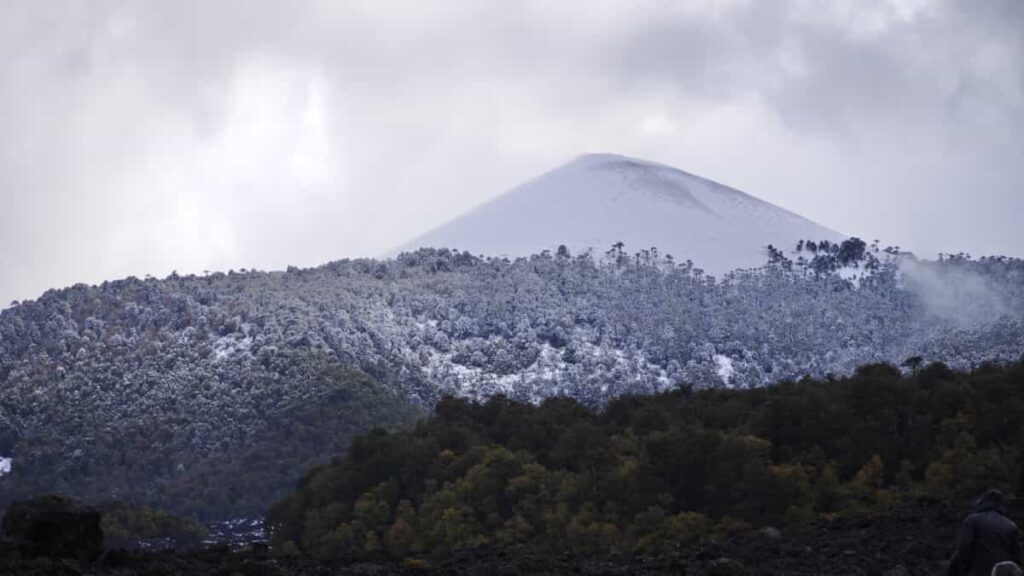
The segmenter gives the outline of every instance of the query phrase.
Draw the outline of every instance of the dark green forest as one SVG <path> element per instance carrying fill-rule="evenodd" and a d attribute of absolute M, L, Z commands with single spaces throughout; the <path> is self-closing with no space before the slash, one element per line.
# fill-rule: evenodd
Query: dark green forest
<path fill-rule="evenodd" d="M 165 512 L 146 508 L 139 508 L 128 506 L 123 503 L 115 502 L 106 504 L 100 507 L 102 514 L 102 529 L 105 546 L 109 548 L 134 548 L 139 546 L 141 542 L 165 539 L 176 548 L 185 549 L 200 546 L 208 535 L 208 530 L 201 524 L 193 519 L 181 518 Z"/>
<path fill-rule="evenodd" d="M 346 456 L 307 473 L 296 491 L 272 507 L 267 520 L 277 553 L 308 553 L 322 559 L 347 560 L 382 556 L 431 557 L 471 548 L 528 548 L 542 552 L 663 554 L 700 540 L 721 540 L 735 533 L 768 526 L 794 529 L 821 520 L 879 513 L 908 500 L 958 501 L 991 486 L 1018 495 L 1024 488 L 1024 424 L 1024 363 L 987 364 L 968 372 L 955 372 L 942 364 L 922 365 L 914 358 L 901 370 L 884 364 L 862 366 L 851 377 L 800 380 L 757 389 L 694 391 L 685 387 L 653 396 L 623 396 L 594 411 L 570 399 L 551 398 L 536 406 L 497 396 L 483 403 L 451 398 L 440 400 L 432 417 L 403 432 L 376 431 L 356 438 Z"/>

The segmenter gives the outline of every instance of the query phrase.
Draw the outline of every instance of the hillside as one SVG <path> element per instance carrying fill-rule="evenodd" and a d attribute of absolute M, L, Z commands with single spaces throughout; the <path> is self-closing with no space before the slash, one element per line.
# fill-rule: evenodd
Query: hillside
<path fill-rule="evenodd" d="M 736 269 L 760 267 L 763 263 L 765 245 L 793 247 L 802 239 L 841 241 L 844 236 L 788 211 L 737 190 L 664 165 L 611 154 L 589 154 L 531 180 L 405 244 L 402 249 L 408 251 L 424 247 L 457 249 L 490 256 L 520 257 L 566 246 L 573 254 L 591 250 L 600 255 L 618 241 L 633 249 L 654 247 L 680 262 L 689 260 L 710 274 L 723 274 Z"/>
<path fill-rule="evenodd" d="M 861 519 L 865 526 L 904 503 L 924 498 L 933 502 L 967 501 L 992 487 L 1011 495 L 1024 489 L 1023 437 L 1013 415 L 1024 409 L 1024 363 L 985 367 L 957 374 L 942 364 L 931 364 L 905 376 L 889 365 L 864 365 L 850 378 L 784 383 L 756 390 L 677 392 L 618 398 L 597 413 L 567 399 L 549 399 L 537 407 L 494 397 L 483 404 L 449 398 L 438 404 L 435 415 L 411 430 L 390 435 L 379 432 L 358 438 L 345 459 L 311 472 L 292 495 L 273 507 L 267 518 L 276 550 L 299 550 L 320 559 L 359 560 L 387 555 L 443 561 L 469 549 L 500 550 L 555 558 L 567 553 L 585 557 L 674 557 L 688 548 L 717 543 L 726 557 L 746 556 L 736 538 L 762 528 L 766 543 L 825 520 Z M 892 556 L 908 539 L 886 542 L 878 528 L 873 542 L 856 552 L 868 560 L 923 567 L 937 558 Z M 815 545 L 839 551 L 852 542 L 839 530 Z M 814 554 L 789 551 L 791 569 L 806 569 Z M 948 546 L 959 525 L 955 517 L 947 519 L 939 541 Z M 754 555 L 743 559 L 748 568 L 760 567 L 772 554 Z M 827 564 L 818 565 L 819 574 L 859 573 Z"/>
<path fill-rule="evenodd" d="M 118 499 L 208 517 L 256 514 L 291 487 L 301 471 L 343 451 L 351 437 L 376 426 L 407 425 L 445 394 L 482 399 L 498 393 L 529 402 L 562 395 L 596 406 L 622 394 L 653 393 L 681 386 L 745 388 L 789 378 L 850 373 L 858 364 L 920 357 L 961 367 L 1019 358 L 1024 347 L 1024 263 L 1004 258 L 916 263 L 912 274 L 883 251 L 872 250 L 840 266 L 842 247 L 833 244 L 790 261 L 776 254 L 766 267 L 711 280 L 689 266 L 619 249 L 600 261 L 585 255 L 539 255 L 520 260 L 484 259 L 450 251 L 422 250 L 390 260 L 340 261 L 314 269 L 132 279 L 52 291 L 0 313 L 0 456 L 11 469 L 0 477 L 0 496 L 6 499 L 52 489 L 92 500 Z M 967 283 L 983 288 L 962 294 L 939 292 L 943 306 L 934 306 L 931 287 Z M 260 469 L 250 482 L 240 482 L 239 470 Z M 947 315 L 949 309 L 971 311 L 970 316 Z M 961 295 L 972 303 L 970 308 L 956 304 Z"/>
<path fill-rule="evenodd" d="M 194 545 L 202 526 L 149 510 L 105 506 L 101 525 L 111 550 L 68 558 L 77 550 L 99 544 L 66 539 L 58 550 L 55 529 L 33 536 L 42 547 L 0 539 L 0 574 L 128 573 L 288 575 L 444 574 L 733 575 L 856 575 L 944 573 L 955 535 L 976 494 L 994 487 L 1009 495 L 1005 514 L 1020 521 L 1024 466 L 1017 414 L 1024 409 L 1024 362 L 957 372 L 941 364 L 919 365 L 906 374 L 889 365 L 861 365 L 850 378 L 807 379 L 748 390 L 676 390 L 654 395 L 619 397 L 596 411 L 564 397 L 528 405 L 497 396 L 481 403 L 448 397 L 414 427 L 395 433 L 376 431 L 356 437 L 347 455 L 310 471 L 295 490 L 271 509 L 265 524 L 271 535 L 270 550 L 261 541 L 234 551 L 226 545 L 200 549 L 145 551 L 129 536 L 161 535 Z M 67 514 L 59 520 L 64 534 L 89 525 L 86 517 Z M 21 510 L 41 510 L 38 502 L 20 504 Z"/>

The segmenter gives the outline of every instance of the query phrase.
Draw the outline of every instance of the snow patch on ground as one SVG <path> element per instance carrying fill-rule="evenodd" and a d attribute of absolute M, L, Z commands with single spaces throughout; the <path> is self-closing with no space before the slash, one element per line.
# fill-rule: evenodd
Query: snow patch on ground
<path fill-rule="evenodd" d="M 220 338 L 213 343 L 213 351 L 215 360 L 219 361 L 224 360 L 239 353 L 249 351 L 253 341 L 251 337 L 247 336 L 241 339 L 237 339 L 232 335 L 228 335 Z"/>
<path fill-rule="evenodd" d="M 419 357 L 429 380 L 436 383 L 444 393 L 477 400 L 484 400 L 496 394 L 502 394 L 512 398 L 537 404 L 551 396 L 595 397 L 609 393 L 642 390 L 649 393 L 671 390 L 674 382 L 665 369 L 652 363 L 642 352 L 602 346 L 583 339 L 592 335 L 584 330 L 577 330 L 567 348 L 556 348 L 548 343 L 542 343 L 532 363 L 507 374 L 497 373 L 484 366 L 466 365 L 455 360 L 456 352 L 432 349 Z M 570 348 L 576 351 L 576 355 L 590 360 L 583 364 L 565 360 Z"/>
<path fill-rule="evenodd" d="M 858 289 L 860 286 L 860 281 L 863 275 L 863 271 L 860 268 L 848 266 L 844 266 L 836 271 L 841 278 L 850 282 Z"/>
<path fill-rule="evenodd" d="M 206 524 L 210 534 L 203 544 L 212 545 L 219 544 L 228 546 L 233 549 L 240 549 L 251 545 L 256 542 L 267 542 L 269 538 L 263 524 L 263 520 L 258 518 L 239 518 Z"/>
<path fill-rule="evenodd" d="M 716 372 L 725 384 L 729 385 L 734 374 L 734 368 L 732 359 L 727 356 L 720 354 L 716 354 L 713 358 L 716 368 Z"/>
<path fill-rule="evenodd" d="M 10 473 L 12 469 L 13 458 L 9 457 L 0 457 L 0 477 Z"/>

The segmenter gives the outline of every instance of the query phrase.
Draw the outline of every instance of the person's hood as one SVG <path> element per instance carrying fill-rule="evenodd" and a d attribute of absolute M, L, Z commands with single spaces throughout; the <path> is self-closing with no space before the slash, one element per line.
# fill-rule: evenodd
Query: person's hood
<path fill-rule="evenodd" d="M 1002 513 L 1004 500 L 1001 491 L 992 489 L 985 492 L 975 503 L 975 512 L 996 511 Z"/>

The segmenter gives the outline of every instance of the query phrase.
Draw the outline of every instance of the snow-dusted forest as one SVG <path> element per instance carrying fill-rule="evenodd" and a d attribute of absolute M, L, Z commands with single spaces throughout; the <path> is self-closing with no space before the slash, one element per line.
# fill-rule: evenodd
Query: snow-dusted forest
<path fill-rule="evenodd" d="M 681 385 L 747 387 L 810 375 L 844 374 L 868 362 L 909 363 L 940 361 L 965 369 L 986 361 L 1018 360 L 1024 350 L 1024 260 L 955 256 L 927 262 L 851 239 L 841 244 L 801 242 L 798 252 L 768 248 L 766 266 L 714 278 L 650 249 L 633 254 L 619 244 L 600 257 L 561 250 L 512 261 L 428 248 L 386 260 L 344 260 L 315 268 L 123 280 L 53 291 L 0 312 L 0 458 L 13 460 L 0 482 L 12 494 L 40 490 L 45 484 L 94 499 L 125 498 L 193 513 L 225 514 L 258 511 L 295 480 L 304 468 L 342 450 L 350 436 L 376 426 L 396 426 L 410 421 L 445 394 L 478 397 L 500 394 L 532 401 L 563 394 L 597 406 L 614 395 L 661 391 Z M 238 485 L 241 468 L 259 469 L 262 486 Z"/>

